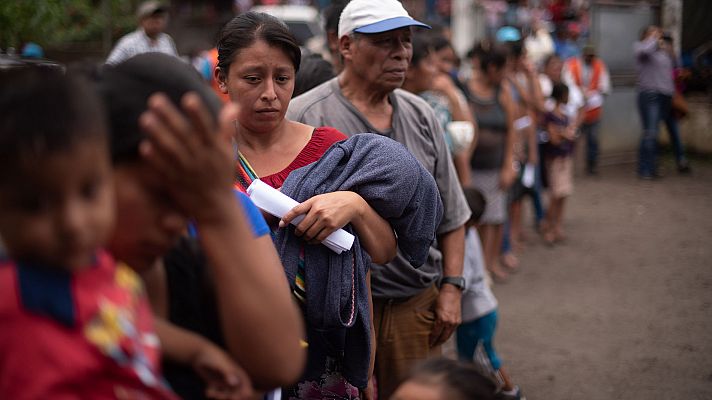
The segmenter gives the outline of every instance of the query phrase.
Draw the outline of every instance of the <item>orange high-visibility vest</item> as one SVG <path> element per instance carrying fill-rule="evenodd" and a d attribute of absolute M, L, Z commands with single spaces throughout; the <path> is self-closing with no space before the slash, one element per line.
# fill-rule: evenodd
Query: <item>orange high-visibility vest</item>
<path fill-rule="evenodd" d="M 569 68 L 576 83 L 580 87 L 585 91 L 583 92 L 598 90 L 600 78 L 603 73 L 604 67 L 603 62 L 596 58 L 593 61 L 593 69 L 588 86 L 584 88 L 582 76 L 582 68 L 580 60 L 576 57 L 572 57 L 567 61 L 569 64 Z M 600 120 L 602 113 L 602 107 L 598 107 L 585 111 L 584 118 L 584 123 L 592 123 Z"/>
<path fill-rule="evenodd" d="M 219 87 L 218 82 L 213 75 L 210 80 L 211 86 L 214 91 L 223 102 L 226 103 L 230 101 L 228 94 L 222 93 Z M 215 70 L 218 62 L 218 51 L 216 47 L 215 47 L 208 51 L 208 59 L 211 68 L 211 72 Z"/>

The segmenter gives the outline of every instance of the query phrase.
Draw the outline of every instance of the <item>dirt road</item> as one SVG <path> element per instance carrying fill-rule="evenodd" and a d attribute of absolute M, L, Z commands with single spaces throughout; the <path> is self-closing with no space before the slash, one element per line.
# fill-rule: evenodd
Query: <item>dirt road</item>
<path fill-rule="evenodd" d="M 712 164 L 696 163 L 692 176 L 680 176 L 672 172 L 658 182 L 637 181 L 630 165 L 603 168 L 598 178 L 577 177 L 575 193 L 568 204 L 565 227 L 569 238 L 565 243 L 549 249 L 529 230 L 530 242 L 521 254 L 523 268 L 509 283 L 494 286 L 494 291 L 500 302 L 501 317 L 496 341 L 499 352 L 515 381 L 521 385 L 529 400 L 591 400 L 712 399 Z"/>

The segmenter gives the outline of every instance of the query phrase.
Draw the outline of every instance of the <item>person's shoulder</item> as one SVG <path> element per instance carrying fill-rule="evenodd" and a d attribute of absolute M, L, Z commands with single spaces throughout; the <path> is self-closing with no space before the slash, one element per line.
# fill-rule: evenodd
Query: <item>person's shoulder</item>
<path fill-rule="evenodd" d="M 437 124 L 437 120 L 433 109 L 426 100 L 417 95 L 402 89 L 396 89 L 394 92 L 399 109 L 403 112 L 404 111 L 413 114 L 430 122 Z"/>
<path fill-rule="evenodd" d="M 332 144 L 348 138 L 348 136 L 342 132 L 335 128 L 328 126 L 321 127 L 315 128 L 314 132 L 314 136 L 320 137 L 324 142 L 329 144 L 329 146 Z"/>
<path fill-rule="evenodd" d="M 334 85 L 333 82 L 338 78 L 333 78 L 296 97 L 290 101 L 288 112 L 290 116 L 290 119 L 299 120 L 304 114 L 312 109 L 328 105 L 330 97 L 335 95 Z"/>
<path fill-rule="evenodd" d="M 140 30 L 135 30 L 133 31 L 128 33 L 121 37 L 118 41 L 116 45 L 116 46 L 120 46 L 128 44 L 138 40 L 140 37 L 142 33 Z"/>
<path fill-rule="evenodd" d="M 415 94 L 400 88 L 393 92 L 396 97 L 399 104 L 406 104 L 410 105 L 415 108 L 422 108 L 429 109 L 430 107 L 428 103 L 421 97 Z"/>

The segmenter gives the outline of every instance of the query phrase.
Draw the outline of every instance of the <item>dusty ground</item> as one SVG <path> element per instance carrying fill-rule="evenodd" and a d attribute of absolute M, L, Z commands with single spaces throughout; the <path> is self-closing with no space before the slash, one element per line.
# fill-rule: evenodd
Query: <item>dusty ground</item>
<path fill-rule="evenodd" d="M 576 192 L 568 206 L 565 225 L 569 239 L 565 243 L 549 249 L 529 230 L 529 243 L 521 255 L 523 269 L 507 283 L 494 286 L 494 291 L 500 302 L 501 315 L 496 344 L 499 352 L 515 381 L 521 385 L 529 400 L 608 399 L 648 400 L 653 399 L 712 399 L 712 163 L 696 162 L 692 176 L 678 176 L 668 162 L 668 175 L 660 181 L 648 182 L 636 180 L 630 165 L 603 168 L 597 178 L 577 177 Z"/>

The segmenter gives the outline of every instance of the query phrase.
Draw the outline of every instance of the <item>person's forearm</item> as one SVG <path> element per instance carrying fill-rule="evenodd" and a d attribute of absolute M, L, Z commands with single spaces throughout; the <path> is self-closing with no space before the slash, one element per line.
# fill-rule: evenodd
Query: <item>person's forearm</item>
<path fill-rule="evenodd" d="M 637 57 L 646 57 L 650 55 L 655 52 L 658 48 L 658 44 L 656 39 L 649 38 L 642 41 L 634 44 L 634 52 Z"/>
<path fill-rule="evenodd" d="M 452 117 L 452 121 L 468 121 L 472 122 L 472 117 L 470 113 L 466 103 L 463 104 L 463 102 L 460 96 L 454 89 L 451 93 L 446 94 L 450 106 L 450 110 Z"/>
<path fill-rule="evenodd" d="M 464 254 L 465 226 L 464 225 L 438 236 L 438 240 L 442 254 L 443 272 L 443 276 L 462 276 L 463 272 Z"/>
<path fill-rule="evenodd" d="M 300 343 L 304 336 L 304 329 L 300 314 L 293 301 L 280 259 L 269 236 L 255 237 L 239 204 L 232 197 L 213 205 L 220 210 L 221 219 L 212 219 L 204 225 L 198 220 L 201 244 L 210 266 L 217 293 L 218 307 L 225 339 L 229 351 L 238 362 L 245 367 L 257 388 L 270 388 L 292 384 L 300 375 L 305 361 L 305 352 Z"/>
<path fill-rule="evenodd" d="M 207 339 L 185 329 L 179 327 L 160 317 L 154 319 L 156 332 L 161 344 L 162 356 L 166 359 L 181 365 L 190 366 L 199 352 L 201 347 L 207 342 Z"/>
<path fill-rule="evenodd" d="M 359 196 L 359 209 L 358 216 L 351 221 L 352 224 L 361 244 L 368 253 L 371 258 L 373 263 L 380 264 L 384 264 L 390 261 L 396 256 L 397 248 L 395 235 L 392 228 L 388 222 L 377 214 L 364 199 Z"/>
<path fill-rule="evenodd" d="M 471 185 L 471 178 L 470 161 L 469 163 L 470 155 L 466 149 L 453 155 L 453 161 L 460 184 L 464 187 Z"/>
<path fill-rule="evenodd" d="M 537 137 L 536 126 L 533 121 L 534 121 L 534 113 L 530 111 L 530 118 L 532 119 L 532 123 L 527 129 L 528 156 L 528 163 L 532 164 L 536 164 L 538 161 L 538 141 Z"/>

